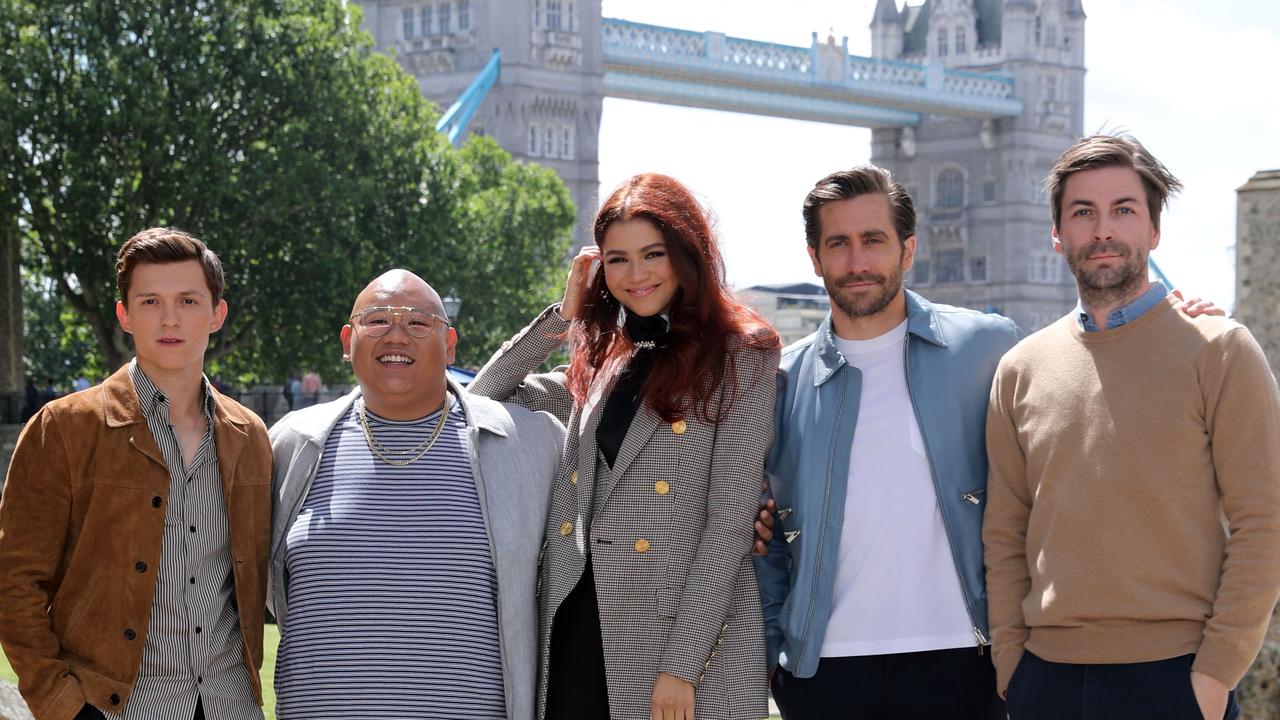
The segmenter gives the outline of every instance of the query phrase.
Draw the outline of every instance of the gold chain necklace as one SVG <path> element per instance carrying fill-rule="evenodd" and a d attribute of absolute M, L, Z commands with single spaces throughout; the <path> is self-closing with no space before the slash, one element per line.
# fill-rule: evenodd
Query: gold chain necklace
<path fill-rule="evenodd" d="M 357 406 L 358 418 L 367 444 L 372 454 L 380 460 L 392 466 L 401 467 L 414 463 L 426 454 L 436 442 L 444 427 L 450 408 L 450 399 L 447 392 L 444 401 L 441 407 L 440 418 L 431 436 L 415 447 L 400 451 L 389 449 L 379 443 L 373 433 L 368 423 L 365 404 L 362 398 Z M 389 458 L 388 455 L 395 456 L 413 456 L 403 460 Z"/>

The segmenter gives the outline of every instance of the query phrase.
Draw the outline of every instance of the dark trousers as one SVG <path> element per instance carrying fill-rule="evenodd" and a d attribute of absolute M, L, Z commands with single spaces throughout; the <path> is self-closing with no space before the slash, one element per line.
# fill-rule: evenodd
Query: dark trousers
<path fill-rule="evenodd" d="M 1067 664 L 1047 661 L 1025 651 L 1006 690 L 1010 720 L 1203 720 L 1189 677 L 1194 655 L 1187 655 L 1159 661 L 1118 664 Z M 1225 720 L 1236 720 L 1240 713 L 1233 690 L 1229 697 Z"/>
<path fill-rule="evenodd" d="M 588 555 L 582 578 L 559 607 L 553 619 L 549 653 L 549 671 L 546 720 L 609 720 L 609 709 L 599 612 L 591 560 Z"/>
<path fill-rule="evenodd" d="M 773 696 L 785 720 L 809 720 L 845 718 L 863 720 L 1005 720 L 1005 708 L 995 691 L 995 674 L 988 652 L 981 653 L 975 647 L 886 655 L 822 658 L 813 678 L 797 678 L 782 667 L 777 668 L 770 683 Z"/>

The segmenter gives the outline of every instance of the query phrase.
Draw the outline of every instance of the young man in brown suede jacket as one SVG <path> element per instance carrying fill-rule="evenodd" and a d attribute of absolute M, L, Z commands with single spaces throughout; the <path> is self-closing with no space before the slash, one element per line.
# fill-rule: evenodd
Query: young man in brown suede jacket
<path fill-rule="evenodd" d="M 24 428 L 11 463 L 0 506 L 0 642 L 19 678 L 19 688 L 37 720 L 69 720 L 73 718 L 262 719 L 259 678 L 270 522 L 271 450 L 263 422 L 236 402 L 217 394 L 203 374 L 203 359 L 210 333 L 219 330 L 226 316 L 221 262 L 201 241 L 175 229 L 153 228 L 128 239 L 117 258 L 119 296 L 116 311 L 121 327 L 135 338 L 136 358 L 100 385 L 47 404 Z"/>

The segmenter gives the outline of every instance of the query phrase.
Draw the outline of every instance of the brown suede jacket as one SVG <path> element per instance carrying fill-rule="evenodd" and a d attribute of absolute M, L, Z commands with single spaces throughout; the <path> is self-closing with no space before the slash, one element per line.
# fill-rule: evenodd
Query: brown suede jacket
<path fill-rule="evenodd" d="M 18 676 L 20 691 L 38 720 L 70 720 L 86 702 L 105 708 L 121 708 L 127 700 L 139 670 L 156 580 L 155 571 L 137 572 L 134 565 L 159 568 L 170 475 L 145 419 L 126 366 L 98 386 L 49 403 L 22 430 L 0 499 L 0 642 Z M 261 703 L 259 678 L 271 516 L 270 496 L 271 458 L 266 428 L 258 417 L 234 401 L 217 394 L 214 434 L 229 524 L 236 600 L 244 643 L 245 660 Z"/>

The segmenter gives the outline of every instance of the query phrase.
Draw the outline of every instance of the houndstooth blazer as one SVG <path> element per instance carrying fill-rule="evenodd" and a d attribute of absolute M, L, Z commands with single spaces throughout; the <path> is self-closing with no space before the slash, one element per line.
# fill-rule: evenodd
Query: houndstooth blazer
<path fill-rule="evenodd" d="M 538 718 L 545 718 L 550 630 L 554 613 L 581 578 L 589 541 L 599 606 L 610 709 L 612 720 L 649 720 L 652 687 L 658 672 L 666 672 L 695 684 L 697 720 L 757 719 L 767 716 L 767 676 L 762 618 L 754 570 L 750 557 L 764 460 L 772 439 L 778 350 L 762 351 L 731 343 L 737 369 L 732 412 L 717 426 L 692 414 L 681 422 L 665 423 L 645 403 L 638 409 L 611 470 L 597 458 L 596 434 L 603 403 L 595 405 L 586 419 L 568 392 L 563 367 L 546 374 L 532 374 L 560 344 L 567 326 L 554 305 L 499 349 L 471 383 L 469 391 L 551 412 L 567 424 L 568 430 L 545 531 L 539 581 L 539 623 Z M 724 400 L 723 385 L 713 394 L 711 408 Z M 608 397 L 613 377 L 602 388 L 600 397 Z"/>

